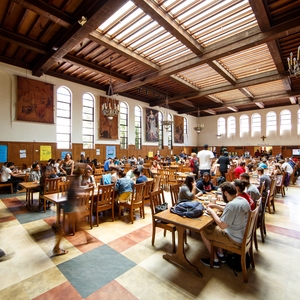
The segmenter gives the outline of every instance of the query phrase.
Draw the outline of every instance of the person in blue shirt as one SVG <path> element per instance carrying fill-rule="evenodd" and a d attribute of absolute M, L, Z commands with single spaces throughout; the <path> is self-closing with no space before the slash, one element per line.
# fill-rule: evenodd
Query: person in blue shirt
<path fill-rule="evenodd" d="M 141 174 L 141 172 L 137 169 L 136 168 L 133 172 L 133 174 L 134 174 L 136 178 L 136 182 L 137 184 L 142 183 L 148 181 L 147 177 L 145 175 Z"/>
<path fill-rule="evenodd" d="M 257 166 L 260 168 L 267 169 L 268 167 L 266 159 L 262 159 L 261 163 Z"/>
<path fill-rule="evenodd" d="M 105 172 L 110 171 L 111 158 L 109 158 L 105 161 L 104 166 L 104 170 Z"/>
<path fill-rule="evenodd" d="M 115 186 L 115 191 L 116 191 L 118 196 L 116 199 L 119 203 L 125 202 L 130 198 L 134 188 L 134 181 L 131 179 L 126 177 L 126 173 L 122 172 L 119 173 L 119 178 L 116 183 Z"/>

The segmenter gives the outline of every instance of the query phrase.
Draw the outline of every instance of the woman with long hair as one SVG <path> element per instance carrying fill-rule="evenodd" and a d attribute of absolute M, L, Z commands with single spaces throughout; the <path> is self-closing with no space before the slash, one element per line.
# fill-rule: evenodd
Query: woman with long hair
<path fill-rule="evenodd" d="M 191 201 L 195 199 L 197 197 L 203 194 L 202 193 L 202 192 L 197 189 L 196 184 L 194 177 L 195 176 L 187 176 L 183 185 L 183 186 L 180 187 L 180 189 L 178 197 L 178 202 L 182 202 Z"/>

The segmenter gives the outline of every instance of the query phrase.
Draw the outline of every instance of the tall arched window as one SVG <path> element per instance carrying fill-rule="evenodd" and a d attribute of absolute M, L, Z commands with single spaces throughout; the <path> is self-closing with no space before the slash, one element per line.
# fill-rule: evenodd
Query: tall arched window
<path fill-rule="evenodd" d="M 221 117 L 220 117 L 217 122 L 217 133 L 218 135 L 222 135 L 226 134 L 226 123 L 225 118 Z"/>
<path fill-rule="evenodd" d="M 240 137 L 241 137 L 245 134 L 249 133 L 249 117 L 246 115 L 242 115 L 240 118 Z"/>
<path fill-rule="evenodd" d="M 82 127 L 82 131 L 83 149 L 93 149 L 94 147 L 94 97 L 93 95 L 89 93 L 85 93 L 83 96 L 83 111 L 82 116 L 83 122 Z"/>
<path fill-rule="evenodd" d="M 140 107 L 139 106 L 135 106 L 135 149 L 141 149 L 142 142 L 141 139 L 141 133 L 142 115 L 142 111 Z"/>
<path fill-rule="evenodd" d="M 120 149 L 127 149 L 128 147 L 128 107 L 126 103 L 122 102 L 120 102 L 119 124 L 119 128 L 120 132 L 119 131 L 120 137 Z"/>
<path fill-rule="evenodd" d="M 228 134 L 228 137 L 231 136 L 235 135 L 236 131 L 236 121 L 235 117 L 231 116 L 229 117 L 228 118 L 228 126 L 227 130 Z"/>
<path fill-rule="evenodd" d="M 280 133 L 281 135 L 285 133 L 286 132 L 291 130 L 291 114 L 290 110 L 285 109 L 280 112 Z"/>
<path fill-rule="evenodd" d="M 252 115 L 251 120 L 251 135 L 252 137 L 257 134 L 260 134 L 261 132 L 261 118 L 260 114 L 256 113 Z"/>
<path fill-rule="evenodd" d="M 56 133 L 57 149 L 71 149 L 71 93 L 69 89 L 65 87 L 61 87 L 57 89 L 57 98 L 56 121 Z"/>
<path fill-rule="evenodd" d="M 183 129 L 185 135 L 186 133 L 187 135 L 187 119 L 185 118 L 183 120 L 184 122 L 183 123 L 184 129 L 183 127 L 184 131 Z"/>
<path fill-rule="evenodd" d="M 163 115 L 162 112 L 159 111 L 158 114 L 158 124 L 157 128 L 158 132 L 158 149 L 163 149 L 164 145 L 163 144 L 163 127 L 162 123 L 163 119 Z"/>
<path fill-rule="evenodd" d="M 171 149 L 173 148 L 173 142 L 172 138 L 173 134 L 173 123 L 170 127 L 169 125 L 168 134 L 168 148 Z M 168 117 L 167 117 L 169 121 L 173 121 L 173 116 L 170 114 L 168 114 Z"/>
<path fill-rule="evenodd" d="M 266 120 L 267 136 L 271 131 L 276 132 L 277 128 L 277 120 L 276 113 L 272 111 L 270 112 L 268 112 L 266 116 Z"/>

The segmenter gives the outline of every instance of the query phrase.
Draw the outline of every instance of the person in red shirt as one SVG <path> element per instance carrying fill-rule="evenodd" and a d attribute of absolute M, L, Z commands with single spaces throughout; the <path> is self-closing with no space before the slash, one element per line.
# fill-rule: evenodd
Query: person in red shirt
<path fill-rule="evenodd" d="M 245 164 L 245 162 L 240 162 L 239 166 L 235 168 L 234 172 L 235 176 L 235 178 L 239 178 L 240 174 L 245 173 L 246 173 Z"/>
<path fill-rule="evenodd" d="M 256 206 L 256 205 L 253 199 L 246 193 L 244 191 L 246 187 L 246 186 L 245 182 L 239 179 L 235 179 L 234 181 L 234 185 L 235 185 L 237 191 L 237 195 L 246 199 L 250 206 L 251 210 L 254 210 Z"/>

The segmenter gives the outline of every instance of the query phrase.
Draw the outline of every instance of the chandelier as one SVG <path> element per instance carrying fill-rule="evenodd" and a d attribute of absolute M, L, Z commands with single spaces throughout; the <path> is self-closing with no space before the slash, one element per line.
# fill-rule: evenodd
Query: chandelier
<path fill-rule="evenodd" d="M 199 134 L 204 128 L 204 124 L 201 124 L 200 121 L 200 114 L 199 105 L 198 107 L 197 122 L 197 123 L 193 129 Z"/>
<path fill-rule="evenodd" d="M 162 125 L 164 126 L 166 130 L 169 130 L 170 126 L 172 126 L 173 121 L 169 119 L 169 102 L 167 96 L 166 99 L 166 106 L 165 104 L 166 110 L 165 112 L 166 118 L 167 119 L 162 121 Z"/>
<path fill-rule="evenodd" d="M 106 102 L 102 104 L 102 113 L 109 121 L 113 120 L 113 117 L 118 115 L 119 113 L 119 105 L 116 99 L 116 95 L 114 95 L 112 84 L 111 71 L 111 66 L 112 56 L 110 59 L 110 73 L 109 86 L 106 98 Z"/>
<path fill-rule="evenodd" d="M 297 54 L 297 58 L 293 56 L 293 52 L 290 53 L 290 57 L 287 58 L 289 70 L 290 76 L 293 76 L 298 77 L 300 74 L 299 55 L 300 57 L 300 45 L 298 48 Z"/>

